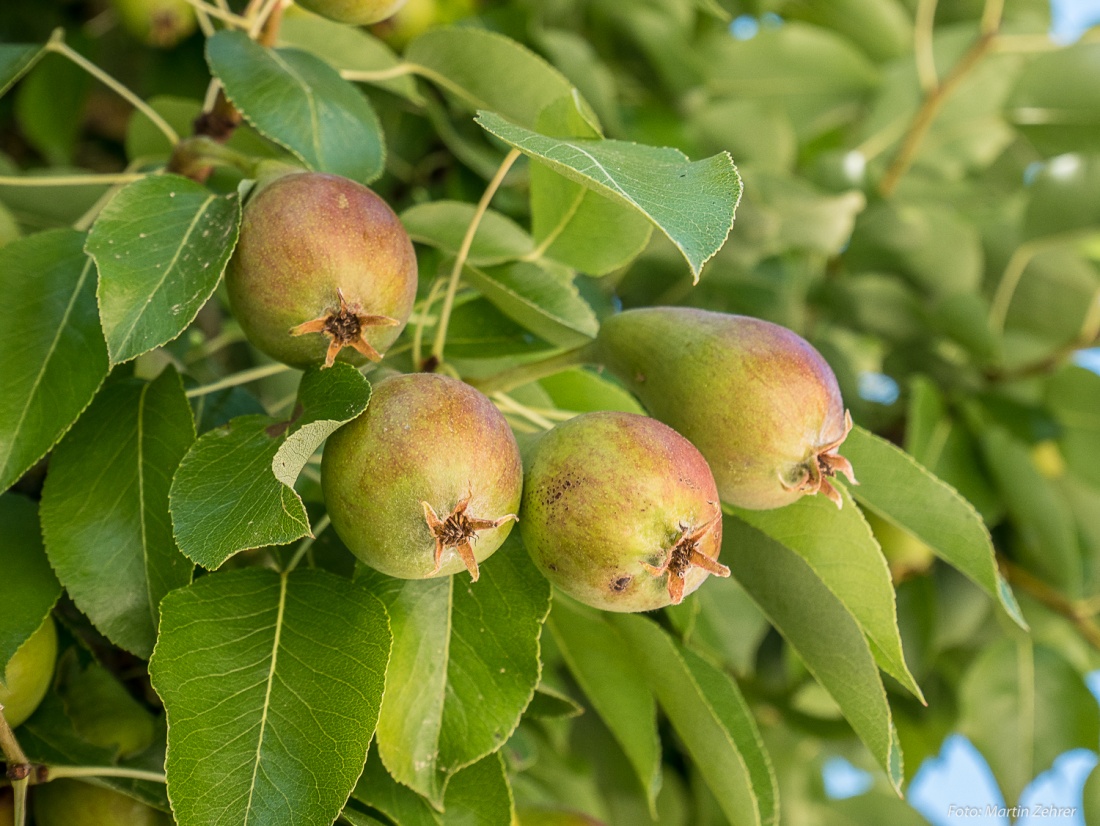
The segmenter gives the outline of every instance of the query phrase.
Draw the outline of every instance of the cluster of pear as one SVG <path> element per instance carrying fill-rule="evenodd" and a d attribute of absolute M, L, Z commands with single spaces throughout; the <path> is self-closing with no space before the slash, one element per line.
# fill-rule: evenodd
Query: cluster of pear
<path fill-rule="evenodd" d="M 621 412 L 595 412 L 576 416 L 544 434 L 524 459 L 505 418 L 486 396 L 462 381 L 433 373 L 400 374 L 375 382 L 367 410 L 329 437 L 322 461 L 322 487 L 333 528 L 358 559 L 386 574 L 404 579 L 446 576 L 465 570 L 477 581 L 480 564 L 501 546 L 517 520 L 525 546 L 539 569 L 562 591 L 589 605 L 611 611 L 645 611 L 680 602 L 710 575 L 729 576 L 728 568 L 717 561 L 721 547 L 722 502 L 745 508 L 775 508 L 818 491 L 842 503 L 829 478 L 852 468 L 836 451 L 851 427 L 834 374 L 808 342 L 781 326 L 746 317 L 683 308 L 657 307 L 623 312 L 606 320 L 592 348 L 595 358 L 636 394 L 654 418 Z M 408 234 L 387 204 L 367 187 L 337 176 L 306 172 L 284 175 L 258 189 L 245 206 L 239 244 L 226 274 L 232 310 L 255 347 L 288 364 L 378 361 L 403 329 L 412 311 L 417 285 L 417 262 Z"/>

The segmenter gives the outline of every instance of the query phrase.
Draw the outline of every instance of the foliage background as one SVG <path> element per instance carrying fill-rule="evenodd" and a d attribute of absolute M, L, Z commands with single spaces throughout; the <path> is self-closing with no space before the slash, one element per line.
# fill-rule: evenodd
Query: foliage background
<path fill-rule="evenodd" d="M 447 362 L 471 380 L 585 339 L 599 318 L 621 307 L 681 303 L 768 318 L 806 335 L 833 364 L 857 423 L 897 443 L 969 499 L 984 519 L 1031 631 L 1025 635 L 990 598 L 909 535 L 915 531 L 889 506 L 867 507 L 897 588 L 897 625 L 909 668 L 929 703 L 926 708 L 889 676 L 885 683 L 909 778 L 951 731 L 962 731 L 981 750 L 1010 806 L 1030 780 L 1069 748 L 1096 748 L 1100 723 L 1084 677 L 1097 667 L 1097 555 L 1100 551 L 1100 383 L 1073 359 L 1099 331 L 1100 105 L 1095 37 L 1065 48 L 1049 40 L 1050 8 L 1044 0 L 939 3 L 913 0 L 726 2 L 575 0 L 472 4 L 440 2 L 440 20 L 503 33 L 542 55 L 588 99 L 610 137 L 679 148 L 693 160 L 731 151 L 746 187 L 734 230 L 697 285 L 679 252 L 659 234 L 619 214 L 545 250 L 571 286 L 518 311 L 488 270 L 530 252 L 505 218 L 539 233 L 533 170 L 520 163 L 504 180 L 471 271 L 447 340 Z M 778 779 L 784 823 L 920 823 L 920 815 L 895 799 L 887 776 L 798 656 L 736 584 L 710 582 L 688 608 L 668 613 L 662 625 L 738 680 L 759 726 Z M 385 68 L 327 28 L 288 23 L 283 42 L 312 49 L 361 84 L 379 120 L 329 132 L 351 175 L 371 178 L 382 160 L 368 150 L 379 123 L 386 137 L 385 174 L 372 184 L 402 213 L 420 246 L 423 298 L 436 272 L 445 273 L 470 211 L 430 212 L 442 200 L 476 204 L 505 150 L 471 121 L 471 108 L 500 109 L 516 119 L 527 102 L 498 89 L 507 72 L 471 62 L 453 84 L 368 76 Z M 722 823 L 724 817 L 705 776 L 706 749 L 685 736 L 662 698 L 661 754 L 614 714 L 569 646 L 569 614 L 563 606 L 543 639 L 544 691 L 502 753 L 519 803 L 562 801 L 617 823 L 646 823 L 645 766 L 665 764 L 657 818 L 660 823 Z M 0 100 L 0 145 L 4 175 L 106 173 L 157 167 L 169 148 L 160 134 L 72 62 L 51 53 Z M 107 337 L 121 379 L 130 373 L 172 408 L 169 366 L 185 374 L 201 434 L 237 415 L 285 412 L 298 397 L 323 432 L 366 403 L 363 387 L 348 375 L 339 394 L 296 391 L 298 377 L 247 348 L 218 293 L 183 335 L 161 348 Z M 45 550 L 69 594 L 56 609 L 73 644 L 37 730 L 75 721 L 78 745 L 40 759 L 85 763 L 113 753 L 88 751 L 88 719 L 130 717 L 163 747 L 158 701 L 135 658 L 151 651 L 153 628 L 119 630 L 80 603 L 80 583 L 65 567 L 63 518 Z M 67 28 L 66 42 L 136 90 L 184 134 L 207 89 L 211 65 L 229 86 L 234 55 L 207 55 L 198 34 L 165 52 L 140 47 L 97 3 L 9 3 L 1 14 L 0 40 L 43 44 L 55 25 Z M 2 240 L 79 223 L 107 190 L 104 186 L 26 187 L 0 181 Z M 620 390 L 587 374 L 570 374 L 512 394 L 510 415 L 520 430 L 540 429 L 528 413 L 634 405 Z M 799 516 L 745 517 L 743 537 L 816 529 L 834 559 L 863 541 L 810 502 Z M 837 754 L 872 773 L 873 789 L 847 801 L 828 800 L 821 765 Z M 239 152 L 286 157 L 259 133 L 284 138 L 293 124 L 267 121 L 262 105 L 229 144 Z M 93 678 L 128 690 L 99 710 L 74 708 L 75 685 Z M 228 536 L 188 555 L 211 569 L 255 542 Z M 7 336 L 33 334 L 32 297 L 5 304 Z M 311 551 L 317 565 L 344 573 L 348 561 L 328 531 Z M 211 182 L 227 215 L 240 173 L 220 169 Z M 306 462 L 297 486 L 316 520 L 317 482 Z M 410 33 L 382 26 L 373 31 L 411 59 Z M 22 479 L 8 499 L 42 494 L 42 467 Z M 402 811 L 361 789 L 356 811 Z M 484 766 L 474 787 L 487 799 L 501 769 Z M 58 449 L 51 466 L 87 463 L 99 460 Z M 1100 806 L 1100 774 L 1085 784 L 1085 808 Z M 412 340 L 390 359 L 400 369 L 414 369 Z M 279 525 L 265 542 L 289 541 L 298 527 Z M 225 246 L 196 251 L 219 270 Z M 375 585 L 393 620 L 401 600 Z M 521 568 L 510 574 L 531 587 L 532 616 L 541 598 Z M 574 718 L 560 691 L 594 712 Z M 228 562 L 231 568 L 264 559 L 247 551 Z M 822 649 L 832 644 L 828 623 L 816 628 Z M 91 433 L 98 419 L 90 413 L 76 425 Z M 204 535 L 206 512 L 198 511 L 192 525 Z M 174 539 L 188 548 L 178 512 Z M 194 392 L 229 379 L 223 393 Z M 845 605 L 862 619 L 867 615 L 857 598 Z M 945 504 L 946 528 L 963 530 Z M 303 426 L 298 446 L 317 447 Z M 242 391 L 232 377 L 254 378 Z"/>

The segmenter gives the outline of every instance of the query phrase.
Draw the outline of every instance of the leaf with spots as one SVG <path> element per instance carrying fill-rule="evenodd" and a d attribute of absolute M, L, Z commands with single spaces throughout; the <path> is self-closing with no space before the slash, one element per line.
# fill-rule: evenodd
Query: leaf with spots
<path fill-rule="evenodd" d="M 194 566 L 179 551 L 172 535 L 168 496 L 172 475 L 196 437 L 192 415 L 179 375 L 169 367 L 153 383 L 130 379 L 109 383 L 54 451 L 42 498 L 42 530 L 50 562 L 74 602 L 112 642 L 144 658 L 150 657 L 156 638 L 159 603 L 167 592 L 190 583 Z"/>
<path fill-rule="evenodd" d="M 292 152 L 312 170 L 341 175 L 366 183 L 380 177 L 384 167 L 385 147 L 381 125 L 370 102 L 358 88 L 341 78 L 339 73 L 320 58 L 308 52 L 290 48 L 268 49 L 249 39 L 244 32 L 224 30 L 207 40 L 207 58 L 211 71 L 223 84 L 227 97 L 257 131 Z"/>
<path fill-rule="evenodd" d="M 375 597 L 353 582 L 321 570 L 298 570 L 288 574 L 253 568 L 206 576 L 168 595 L 161 605 L 160 638 L 149 668 L 153 685 L 165 704 L 169 726 L 166 768 L 168 793 L 179 826 L 232 822 L 260 826 L 334 822 L 361 774 L 379 713 L 391 643 L 385 609 Z"/>
<path fill-rule="evenodd" d="M 95 260 L 99 275 L 98 296 L 103 327 L 112 364 L 124 362 L 174 339 L 188 326 L 215 289 L 237 241 L 240 217 L 240 197 L 235 193 L 217 195 L 196 182 L 173 174 L 146 178 L 126 186 L 106 206 L 87 235 L 86 250 Z"/>
<path fill-rule="evenodd" d="M 440 806 L 453 774 L 501 748 L 518 725 L 523 712 L 533 696 L 540 677 L 539 636 L 550 605 L 550 585 L 533 567 L 514 530 L 503 547 L 482 564 L 480 580 L 473 584 L 463 575 L 424 580 L 399 580 L 365 569 L 360 579 L 387 605 L 394 635 L 394 647 L 378 729 L 378 746 L 381 760 L 392 777 Z"/>
<path fill-rule="evenodd" d="M 492 112 L 480 111 L 476 121 L 487 131 L 562 175 L 635 210 L 645 216 L 673 242 L 688 262 L 696 282 L 704 264 L 722 247 L 731 229 L 742 188 L 740 177 L 728 153 L 722 153 L 693 163 L 677 149 L 595 138 L 554 138 L 519 126 Z"/>

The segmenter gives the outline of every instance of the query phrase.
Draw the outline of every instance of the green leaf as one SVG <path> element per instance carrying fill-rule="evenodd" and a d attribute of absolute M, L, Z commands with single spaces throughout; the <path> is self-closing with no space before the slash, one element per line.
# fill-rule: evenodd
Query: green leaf
<path fill-rule="evenodd" d="M 656 726 L 656 705 L 653 691 L 647 683 L 636 652 L 627 647 L 621 634 L 603 615 L 558 595 L 555 599 L 549 625 L 555 641 L 570 670 L 594 708 L 624 752 L 644 792 L 651 814 L 656 815 L 656 799 L 661 787 L 661 746 Z"/>
<path fill-rule="evenodd" d="M 435 811 L 426 799 L 400 784 L 387 774 L 376 749 L 372 747 L 364 772 L 352 794 L 355 799 L 380 812 L 400 826 L 512 826 L 513 809 L 511 792 L 501 757 L 497 754 L 491 754 L 455 774 L 447 787 L 442 812 Z"/>
<path fill-rule="evenodd" d="M 60 766 L 104 767 L 118 765 L 115 748 L 99 746 L 89 742 L 78 733 L 71 718 L 67 714 L 63 699 L 54 691 L 50 691 L 33 715 L 19 727 L 19 743 L 31 761 Z M 88 778 L 88 782 L 118 791 L 163 811 L 170 811 L 164 783 L 113 777 Z M 134 760 L 121 765 L 138 763 Z M 150 752 L 158 748 L 155 743 Z"/>
<path fill-rule="evenodd" d="M 444 799 L 443 826 L 510 826 L 514 823 L 513 801 L 503 759 L 498 752 L 488 756 L 456 774 L 448 785 Z"/>
<path fill-rule="evenodd" d="M 679 645 L 653 621 L 639 616 L 611 615 L 611 623 L 622 635 L 672 724 L 731 824 L 757 824 L 777 826 L 779 814 L 778 787 L 769 759 L 751 713 L 736 684 L 724 673 L 697 654 Z"/>
<path fill-rule="evenodd" d="M 564 176 L 630 207 L 644 215 L 673 241 L 688 262 L 696 281 L 703 265 L 721 248 L 730 231 L 741 192 L 741 182 L 730 156 L 726 152 L 692 164 L 678 149 L 653 147 L 613 140 L 563 139 L 549 137 L 509 122 L 495 113 L 481 111 L 476 120 L 484 129 Z"/>
<path fill-rule="evenodd" d="M 652 224 L 631 206 L 626 206 L 558 173 L 546 164 L 532 163 L 530 169 L 530 196 L 532 232 L 543 256 L 559 261 L 590 275 L 603 275 L 627 264 L 643 251 L 651 238 Z M 567 138 L 599 139 L 601 135 L 585 118 L 572 98 L 562 98 L 544 110 L 538 119 L 537 130 L 546 135 Z"/>
<path fill-rule="evenodd" d="M 100 213 L 87 238 L 86 251 L 95 259 L 99 274 L 98 296 L 102 323 L 112 363 L 119 364 L 177 337 L 190 323 L 216 287 L 236 243 L 240 218 L 240 200 L 236 193 L 220 196 L 189 179 L 174 175 L 160 175 L 134 182 L 120 191 Z"/>
<path fill-rule="evenodd" d="M 293 823 L 330 823 L 336 818 L 360 775 L 378 717 L 391 642 L 385 611 L 374 597 L 350 581 L 319 570 L 300 570 L 285 574 L 255 568 L 206 576 L 164 598 L 159 641 L 149 668 L 153 685 L 165 703 L 169 726 L 167 762 L 168 791 L 180 826 L 225 822 L 272 826 Z"/>
<path fill-rule="evenodd" d="M 844 605 L 863 629 L 878 665 L 922 701 L 923 696 L 905 661 L 897 618 L 895 594 L 888 565 L 869 526 L 846 489 L 839 487 L 846 506 L 839 509 L 830 501 L 820 496 L 805 496 L 789 507 L 768 511 L 730 510 L 740 519 L 755 527 L 803 557 L 828 588 Z"/>
<path fill-rule="evenodd" d="M 527 356 L 545 353 L 553 349 L 551 345 L 540 340 L 503 313 L 486 299 L 471 292 L 457 297 L 447 332 L 447 350 L 449 358 L 478 360 L 517 356 Z M 435 324 L 426 325 L 425 340 L 430 340 Z"/>
<path fill-rule="evenodd" d="M 368 99 L 353 85 L 343 80 L 333 68 L 312 54 L 294 49 L 266 49 L 248 38 L 244 32 L 223 30 L 207 40 L 207 58 L 212 72 L 223 84 L 228 98 L 259 132 L 292 152 L 313 170 L 341 175 L 362 182 L 369 182 L 381 175 L 384 167 L 384 139 L 378 119 Z"/>
<path fill-rule="evenodd" d="M 429 802 L 406 785 L 399 783 L 388 774 L 378 753 L 377 743 L 370 748 L 364 770 L 352 794 L 354 799 L 380 812 L 399 826 L 441 826 L 441 815 L 433 809 Z"/>
<path fill-rule="evenodd" d="M 517 539 L 511 538 L 483 567 L 477 584 L 458 576 L 418 581 L 397 580 L 366 570 L 366 582 L 388 607 L 394 635 L 394 647 L 378 729 L 380 757 L 391 775 L 439 805 L 450 778 L 460 769 L 501 748 L 516 727 L 540 680 L 539 637 L 549 606 L 549 585 L 531 564 Z"/>
<path fill-rule="evenodd" d="M 1008 118 L 1046 156 L 1070 152 L 1100 150 L 1100 92 L 1095 81 L 1100 69 L 1100 44 L 1084 42 L 1040 55 L 1030 62 L 1020 78 L 1008 104 Z"/>
<path fill-rule="evenodd" d="M 620 385 L 591 370 L 583 368 L 573 368 L 539 380 L 539 384 L 549 395 L 557 407 L 564 410 L 579 412 L 590 412 L 600 410 L 608 410 L 644 414 L 644 410 L 638 401 Z"/>
<path fill-rule="evenodd" d="M 1027 567 L 1074 599 L 1083 596 L 1084 563 L 1071 509 L 1052 483 L 1043 476 L 1033 462 L 1027 445 L 1011 436 L 1003 427 L 986 427 L 981 437 L 984 460 L 1005 502 L 1009 517 L 1016 530 L 1014 549 Z"/>
<path fill-rule="evenodd" d="M 1084 817 L 1085 823 L 1091 823 L 1100 822 L 1100 763 L 1089 775 L 1085 783 L 1083 791 L 1083 805 L 1082 810 Z"/>
<path fill-rule="evenodd" d="M 1000 640 L 985 648 L 964 677 L 959 692 L 961 730 L 985 756 L 1010 807 L 1016 804 L 1023 790 L 1036 776 L 1051 766 L 1058 755 L 1075 748 L 1095 749 L 1100 733 L 1100 711 L 1081 675 L 1054 650 L 1021 637 L 1015 640 Z"/>
<path fill-rule="evenodd" d="M 175 538 L 184 554 L 207 569 L 219 568 L 229 557 L 245 549 L 288 543 L 311 532 L 304 505 L 292 485 L 308 459 L 331 432 L 366 409 L 371 386 L 353 366 L 339 363 L 328 369 L 311 368 L 303 377 L 297 398 L 302 412 L 291 422 L 281 422 L 268 416 L 250 415 L 234 418 L 228 425 L 203 434 L 188 451 L 172 481 L 170 503 Z"/>
<path fill-rule="evenodd" d="M 460 201 L 440 200 L 412 206 L 402 213 L 400 218 L 413 241 L 430 245 L 456 255 L 477 209 L 476 205 Z M 471 264 L 486 266 L 523 258 L 534 250 L 534 242 L 526 231 L 509 218 L 491 209 L 482 216 L 469 251 L 468 260 Z"/>
<path fill-rule="evenodd" d="M 82 68 L 59 54 L 47 54 L 29 73 L 19 85 L 14 96 L 14 115 L 20 126 L 20 134 L 52 166 L 72 165 L 76 147 L 82 132 L 82 122 L 72 114 L 84 110 L 92 84 L 91 78 Z"/>
<path fill-rule="evenodd" d="M 556 100 L 574 94 L 572 84 L 553 67 L 521 44 L 498 33 L 470 27 L 443 27 L 426 31 L 411 42 L 405 52 L 405 60 L 415 72 L 459 98 L 473 110 L 484 109 L 499 113 L 509 120 L 533 128 L 540 112 Z"/>
<path fill-rule="evenodd" d="M 0 572 L 0 604 L 4 605 L 3 620 L 0 624 L 0 683 L 5 681 L 4 675 L 7 665 L 16 652 L 42 624 L 61 594 L 61 586 L 49 565 L 41 542 L 37 504 L 33 500 L 11 493 L 0 494 Z"/>
<path fill-rule="evenodd" d="M 599 327 L 594 311 L 581 296 L 571 278 L 535 263 L 519 261 L 491 268 L 466 267 L 463 272 L 467 281 L 506 315 L 543 339 L 559 347 L 570 348 L 582 346 L 594 339 Z"/>
<path fill-rule="evenodd" d="M 855 427 L 840 450 L 854 466 L 860 485 L 851 490 L 857 501 L 889 522 L 915 536 L 933 549 L 939 557 L 955 567 L 991 596 L 1021 628 L 1027 627 L 1011 589 L 997 570 L 990 534 L 975 509 L 951 487 L 937 478 L 900 449 L 860 427 Z"/>
<path fill-rule="evenodd" d="M 541 684 L 536 690 L 531 702 L 525 711 L 525 717 L 540 719 L 566 719 L 580 716 L 585 710 L 582 706 L 568 696 Z"/>
<path fill-rule="evenodd" d="M 769 628 L 768 622 L 757 606 L 736 580 L 732 578 L 710 578 L 706 587 L 696 591 L 694 601 L 698 607 L 690 632 L 685 638 L 692 648 L 708 656 L 736 675 L 751 674 L 755 668 L 757 651 Z"/>
<path fill-rule="evenodd" d="M 42 45 L 35 44 L 0 44 L 0 95 L 4 94 L 47 53 Z"/>
<path fill-rule="evenodd" d="M 731 514 L 724 520 L 722 560 L 730 567 L 732 575 L 745 589 L 806 665 L 807 669 L 832 697 L 896 789 L 900 789 L 902 774 L 901 756 L 892 722 L 890 709 L 877 667 L 862 630 L 845 607 L 819 578 L 806 561 L 786 547 Z"/>
<path fill-rule="evenodd" d="M 43 492 L 42 525 L 49 560 L 75 603 L 113 643 L 147 659 L 156 641 L 159 602 L 169 591 L 190 583 L 194 566 L 179 553 L 172 536 L 168 497 L 172 475 L 196 437 L 191 412 L 179 375 L 169 367 L 152 384 L 130 379 L 109 384 L 54 451 Z"/>
<path fill-rule="evenodd" d="M 279 30 L 279 45 L 292 47 L 313 53 L 337 69 L 359 72 L 386 72 L 401 66 L 402 62 L 388 45 L 362 29 L 355 28 L 313 15 L 286 17 Z M 423 99 L 411 74 L 383 79 L 367 81 L 416 103 L 422 103 Z"/>
<path fill-rule="evenodd" d="M 109 366 L 95 299 L 95 275 L 93 261 L 83 253 L 84 235 L 70 230 L 53 230 L 11 242 L 0 249 L 0 292 L 4 297 L 0 318 L 0 364 L 5 365 L 4 391 L 0 396 L 0 491 L 7 489 L 57 442 L 91 400 L 107 374 Z"/>

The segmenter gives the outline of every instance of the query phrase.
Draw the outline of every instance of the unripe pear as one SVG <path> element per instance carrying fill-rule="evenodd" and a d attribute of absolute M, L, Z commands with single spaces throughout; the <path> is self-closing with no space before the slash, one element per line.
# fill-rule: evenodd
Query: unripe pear
<path fill-rule="evenodd" d="M 297 0 L 297 4 L 310 11 L 335 21 L 357 25 L 369 25 L 388 19 L 405 5 L 406 0 Z"/>
<path fill-rule="evenodd" d="M 522 808 L 517 810 L 517 816 L 518 826 L 605 826 L 602 822 L 581 813 L 560 809 L 534 808 Z"/>
<path fill-rule="evenodd" d="M 238 245 L 225 273 L 231 308 L 251 342 L 267 354 L 289 365 L 302 366 L 322 361 L 331 366 L 336 357 L 361 365 L 365 358 L 377 362 L 403 329 L 414 304 L 417 281 L 417 264 L 411 241 L 401 222 L 387 204 L 367 187 L 343 177 L 318 173 L 296 173 L 280 177 L 259 189 L 244 206 Z"/>
<path fill-rule="evenodd" d="M 160 48 L 170 48 L 193 33 L 198 26 L 194 8 L 185 0 L 113 0 L 113 6 L 123 27 L 132 35 L 148 45 Z"/>
<path fill-rule="evenodd" d="M 441 375 L 420 373 L 390 377 L 376 383 L 366 411 L 329 437 L 322 459 L 322 487 L 331 522 L 340 538 L 361 561 L 386 574 L 409 580 L 451 575 L 466 568 L 476 582 L 480 564 L 502 545 L 516 519 L 523 483 L 522 465 L 518 446 L 506 420 L 489 399 L 463 382 Z"/>
<path fill-rule="evenodd" d="M 48 615 L 43 624 L 27 639 L 0 673 L 0 704 L 3 708 L 3 715 L 12 728 L 17 727 L 33 714 L 44 697 L 52 681 L 57 653 L 57 634 L 52 618 Z"/>
<path fill-rule="evenodd" d="M 33 791 L 35 819 L 37 826 L 171 826 L 173 819 L 167 814 L 114 790 L 71 779 L 58 779 L 36 787 Z"/>
<path fill-rule="evenodd" d="M 598 358 L 640 398 L 649 412 L 690 439 L 704 455 L 714 473 L 722 501 L 748 509 L 771 509 L 789 504 L 806 494 L 822 493 L 841 507 L 842 499 L 828 479 L 840 471 L 855 483 L 850 463 L 836 452 L 852 427 L 834 373 L 818 352 L 803 338 L 781 326 L 754 318 L 680 307 L 657 307 L 627 311 L 604 321 L 597 340 Z"/>
<path fill-rule="evenodd" d="M 691 443 L 666 425 L 648 417 L 619 411 L 582 414 L 548 431 L 537 444 L 526 473 L 519 529 L 531 558 L 549 580 L 568 595 L 592 607 L 619 612 L 648 611 L 679 602 L 700 586 L 708 574 L 729 576 L 729 569 L 715 561 L 721 548 L 721 514 L 715 482 L 705 459 Z"/>

